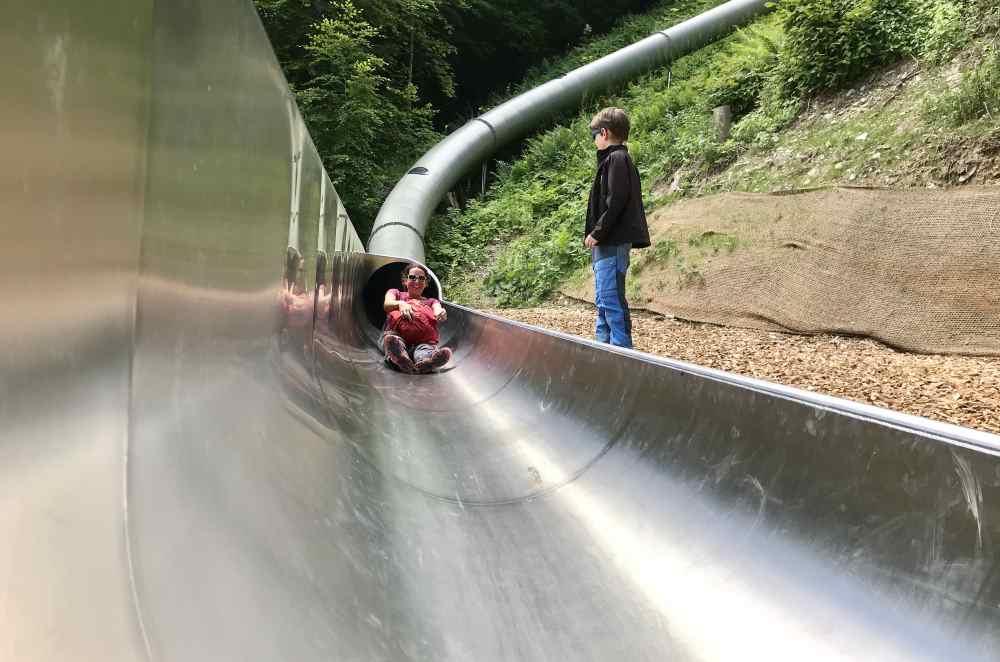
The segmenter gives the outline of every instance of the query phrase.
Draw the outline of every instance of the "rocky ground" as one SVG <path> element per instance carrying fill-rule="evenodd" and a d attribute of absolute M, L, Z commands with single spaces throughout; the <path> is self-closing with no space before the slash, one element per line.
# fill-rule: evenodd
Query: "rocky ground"
<path fill-rule="evenodd" d="M 633 317 L 635 349 L 667 357 L 938 420 L 1000 434 L 1000 358 L 907 354 L 870 340 L 832 336 L 802 336 L 690 323 L 638 312 Z M 538 308 L 493 310 L 487 312 L 518 321 L 589 338 L 593 336 L 594 311 L 591 306 L 566 300 Z"/>

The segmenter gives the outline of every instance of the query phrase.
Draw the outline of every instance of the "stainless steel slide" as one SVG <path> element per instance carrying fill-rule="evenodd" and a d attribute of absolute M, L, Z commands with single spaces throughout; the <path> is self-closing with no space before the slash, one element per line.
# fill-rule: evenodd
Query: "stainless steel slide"
<path fill-rule="evenodd" d="M 0 27 L 4 91 L 0 107 L 0 592 L 0 660 L 357 660 L 459 661 L 988 660 L 1000 657 L 1000 463 L 997 437 L 535 330 L 453 306 L 443 334 L 456 352 L 452 365 L 437 376 L 407 376 L 386 369 L 374 347 L 380 295 L 399 271 L 396 260 L 364 254 L 309 140 L 249 1 L 111 0 L 95 3 L 44 0 L 6 11 Z"/>

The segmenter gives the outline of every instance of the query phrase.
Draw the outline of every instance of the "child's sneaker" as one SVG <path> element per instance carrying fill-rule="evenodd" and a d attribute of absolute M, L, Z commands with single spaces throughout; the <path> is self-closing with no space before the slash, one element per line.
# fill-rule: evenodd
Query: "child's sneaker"
<path fill-rule="evenodd" d="M 420 361 L 415 364 L 416 371 L 422 373 L 427 373 L 442 367 L 448 363 L 452 356 L 452 350 L 448 348 L 441 348 L 434 351 L 430 358 Z"/>
<path fill-rule="evenodd" d="M 415 372 L 415 366 L 407 351 L 405 343 L 401 337 L 389 334 L 385 336 L 384 341 L 385 350 L 387 358 L 398 368 L 405 373 L 411 373 Z"/>

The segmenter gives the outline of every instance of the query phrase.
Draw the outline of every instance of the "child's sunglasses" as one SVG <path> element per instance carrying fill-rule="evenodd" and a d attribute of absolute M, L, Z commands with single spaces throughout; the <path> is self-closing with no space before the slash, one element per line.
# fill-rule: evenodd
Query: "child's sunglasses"
<path fill-rule="evenodd" d="M 408 274 L 407 279 L 414 282 L 426 282 L 427 278 L 426 276 L 420 276 Z"/>
<path fill-rule="evenodd" d="M 603 128 L 599 128 L 593 129 L 593 127 L 590 131 L 592 138 L 592 140 L 596 139 L 597 136 L 600 135 L 603 130 Z"/>

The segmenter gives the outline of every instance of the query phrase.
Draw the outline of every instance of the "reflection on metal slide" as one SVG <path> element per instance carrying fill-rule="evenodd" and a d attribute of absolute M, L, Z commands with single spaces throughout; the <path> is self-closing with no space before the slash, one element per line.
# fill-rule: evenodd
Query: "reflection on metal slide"
<path fill-rule="evenodd" d="M 418 377 L 388 371 L 374 347 L 379 298 L 398 273 L 396 260 L 365 254 L 304 130 L 250 1 L 107 0 L 99 12 L 89 3 L 53 0 L 10 9 L 0 27 L 6 90 L 0 109 L 0 269 L 0 661 L 181 660 L 631 661 L 984 660 L 1000 658 L 1000 444 L 997 437 L 547 333 L 451 305 L 443 332 L 456 357 L 440 374 Z"/>

